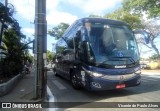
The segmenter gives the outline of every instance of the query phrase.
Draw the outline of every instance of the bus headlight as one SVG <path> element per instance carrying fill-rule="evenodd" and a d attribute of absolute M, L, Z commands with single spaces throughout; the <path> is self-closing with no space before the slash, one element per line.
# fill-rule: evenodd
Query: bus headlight
<path fill-rule="evenodd" d="M 104 75 L 100 73 L 94 72 L 87 70 L 84 68 L 82 69 L 87 72 L 90 76 L 95 77 L 100 77 L 104 76 Z"/>
<path fill-rule="evenodd" d="M 99 73 L 88 71 L 89 75 L 95 77 L 102 77 L 104 75 Z"/>
<path fill-rule="evenodd" d="M 134 73 L 137 74 L 141 74 L 141 70 L 138 70 Z"/>
<path fill-rule="evenodd" d="M 90 74 L 93 75 L 95 77 L 102 77 L 104 75 L 99 73 L 93 72 Z"/>

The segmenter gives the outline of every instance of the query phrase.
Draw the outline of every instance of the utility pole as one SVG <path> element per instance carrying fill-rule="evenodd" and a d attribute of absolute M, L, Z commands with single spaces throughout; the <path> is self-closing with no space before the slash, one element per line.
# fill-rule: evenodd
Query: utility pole
<path fill-rule="evenodd" d="M 46 93 L 46 71 L 44 66 L 44 62 L 46 59 L 46 52 L 47 48 L 46 44 L 47 38 L 47 29 L 46 12 L 46 0 L 35 0 L 35 45 L 35 53 L 34 57 L 35 61 L 34 73 L 35 77 L 34 92 L 34 98 L 37 99 L 43 99 L 45 97 Z"/>

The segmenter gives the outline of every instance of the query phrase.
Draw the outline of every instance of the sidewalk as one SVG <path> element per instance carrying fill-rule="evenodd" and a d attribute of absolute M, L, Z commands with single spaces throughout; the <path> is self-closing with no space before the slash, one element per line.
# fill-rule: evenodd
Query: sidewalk
<path fill-rule="evenodd" d="M 33 72 L 30 73 L 32 74 L 28 74 L 23 77 L 13 89 L 13 90 L 4 96 L 0 97 L 0 102 L 4 103 L 5 102 L 32 102 L 36 103 L 38 101 L 33 100 L 33 96 L 34 80 Z M 46 111 L 43 109 L 23 109 L 17 108 L 19 109 L 9 109 L 5 108 L 7 109 L 0 109 L 0 111 Z"/>

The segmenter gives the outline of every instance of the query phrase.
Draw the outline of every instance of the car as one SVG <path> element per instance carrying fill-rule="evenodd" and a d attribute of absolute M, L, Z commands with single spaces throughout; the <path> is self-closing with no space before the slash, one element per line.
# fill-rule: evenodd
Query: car
<path fill-rule="evenodd" d="M 144 69 L 148 67 L 148 65 L 144 63 L 142 63 L 141 65 L 140 63 L 141 69 Z"/>
<path fill-rule="evenodd" d="M 52 64 L 49 64 L 47 66 L 46 65 L 47 71 L 51 71 L 53 67 L 52 68 Z"/>

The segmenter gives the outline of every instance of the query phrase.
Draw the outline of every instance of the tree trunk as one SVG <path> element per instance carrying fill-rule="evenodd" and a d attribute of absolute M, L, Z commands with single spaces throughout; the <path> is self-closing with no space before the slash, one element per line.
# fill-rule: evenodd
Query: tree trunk
<path fill-rule="evenodd" d="M 151 45 L 153 49 L 154 49 L 158 56 L 159 59 L 160 55 L 160 54 L 158 49 L 154 43 L 154 39 L 156 38 L 152 33 L 151 36 L 152 37 L 151 40 Z"/>

